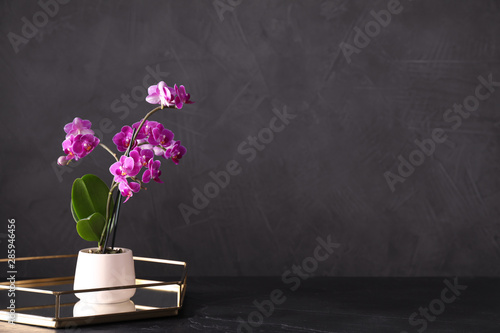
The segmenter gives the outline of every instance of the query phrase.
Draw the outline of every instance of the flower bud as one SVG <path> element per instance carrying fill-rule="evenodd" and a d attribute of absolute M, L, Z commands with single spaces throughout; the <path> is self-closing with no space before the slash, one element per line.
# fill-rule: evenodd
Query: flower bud
<path fill-rule="evenodd" d="M 70 161 L 66 159 L 66 156 L 60 156 L 57 160 L 57 164 L 61 166 L 66 166 L 69 162 Z"/>

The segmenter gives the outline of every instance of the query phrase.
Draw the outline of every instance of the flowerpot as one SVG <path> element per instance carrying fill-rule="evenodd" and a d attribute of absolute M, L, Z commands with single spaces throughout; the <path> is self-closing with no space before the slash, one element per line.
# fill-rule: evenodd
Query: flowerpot
<path fill-rule="evenodd" d="M 108 254 L 90 253 L 89 250 L 96 250 L 96 248 L 79 250 L 76 266 L 74 284 L 74 290 L 78 290 L 131 285 L 135 285 L 135 273 L 133 255 L 130 249 L 121 248 L 121 253 Z M 74 294 L 82 301 L 88 303 L 108 304 L 111 303 L 120 303 L 128 301 L 135 293 L 136 288 L 124 289 L 79 293 Z"/>

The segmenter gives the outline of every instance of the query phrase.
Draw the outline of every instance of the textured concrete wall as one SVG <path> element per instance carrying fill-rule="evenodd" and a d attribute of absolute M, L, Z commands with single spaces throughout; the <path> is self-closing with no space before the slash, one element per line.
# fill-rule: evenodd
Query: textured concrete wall
<path fill-rule="evenodd" d="M 169 163 L 162 166 L 164 184 L 151 184 L 123 206 L 117 243 L 133 249 L 137 255 L 187 260 L 192 275 L 281 275 L 303 262 L 313 274 L 351 276 L 500 275 L 499 175 L 500 35 L 500 5 L 498 1 L 391 1 L 231 1 L 71 1 L 44 9 L 35 1 L 0 1 L 1 192 L 0 257 L 6 257 L 7 218 L 16 218 L 17 256 L 76 253 L 78 249 L 92 245 L 77 237 L 69 206 L 72 179 L 91 172 L 110 182 L 108 168 L 113 160 L 103 151 L 95 151 L 74 168 L 60 169 L 52 164 L 62 152 L 63 126 L 77 116 L 91 120 L 109 146 L 115 131 L 138 120 L 152 107 L 143 101 L 144 85 L 153 84 L 156 78 L 186 86 L 196 104 L 155 115 L 155 120 L 165 123 L 189 150 L 178 166 Z M 207 187 L 215 192 L 208 202 L 194 202 L 195 189 L 202 191 L 212 180 L 211 174 L 229 168 L 234 172 L 225 188 Z M 313 256 L 319 237 L 328 240 L 338 245 L 326 260 L 315 263 L 307 258 Z M 198 210 L 188 217 L 182 215 L 178 205 Z M 20 275 L 33 276 L 41 272 L 26 266 Z"/>

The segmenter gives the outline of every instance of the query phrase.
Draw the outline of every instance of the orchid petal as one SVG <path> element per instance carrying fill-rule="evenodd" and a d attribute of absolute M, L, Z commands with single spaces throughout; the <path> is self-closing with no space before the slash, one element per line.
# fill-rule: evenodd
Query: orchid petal
<path fill-rule="evenodd" d="M 132 191 L 136 193 L 140 191 L 140 184 L 135 182 L 130 182 L 129 185 Z"/>

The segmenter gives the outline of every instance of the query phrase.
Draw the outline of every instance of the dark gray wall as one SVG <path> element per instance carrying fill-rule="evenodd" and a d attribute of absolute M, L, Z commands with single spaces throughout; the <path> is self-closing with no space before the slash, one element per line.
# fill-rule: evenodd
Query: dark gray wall
<path fill-rule="evenodd" d="M 193 275 L 280 275 L 303 260 L 316 275 L 366 276 L 469 275 L 500 275 L 499 170 L 500 85 L 479 89 L 480 96 L 487 95 L 470 113 L 446 113 L 455 104 L 474 103 L 480 76 L 500 82 L 500 3 L 496 1 L 401 1 L 400 7 L 390 7 L 395 1 L 242 1 L 219 15 L 214 4 L 229 4 L 223 1 L 71 1 L 60 6 L 46 22 L 37 1 L 0 1 L 1 171 L 1 257 L 6 257 L 7 218 L 16 218 L 17 256 L 75 253 L 90 244 L 78 238 L 69 208 L 72 179 L 91 172 L 110 182 L 109 166 L 113 161 L 104 151 L 95 151 L 74 168 L 54 169 L 54 161 L 62 154 L 63 126 L 77 116 L 91 120 L 109 146 L 116 130 L 141 118 L 152 106 L 142 100 L 143 80 L 152 85 L 148 72 L 156 70 L 168 84 L 184 84 L 196 102 L 180 111 L 166 111 L 153 118 L 166 124 L 189 150 L 179 166 L 163 163 L 163 184 L 151 184 L 123 206 L 117 243 L 133 249 L 137 255 L 186 260 Z M 187 221 L 179 211 L 179 204 L 193 206 L 193 188 L 202 190 L 211 180 L 210 173 L 225 169 L 230 160 L 238 161 L 240 174 L 230 177 L 230 183 Z M 339 245 L 328 259 L 315 265 L 312 260 L 318 237 L 328 238 Z M 398 175 L 400 157 L 421 164 L 396 182 L 392 192 L 384 174 Z M 22 36 L 25 20 L 33 22 L 34 15 L 40 27 L 15 50 L 8 33 Z M 275 114 L 286 111 L 294 116 L 274 134 L 270 140 L 268 128 Z M 250 160 L 246 139 L 259 133 L 268 143 Z M 375 24 L 371 12 L 389 7 L 395 12 L 386 27 Z M 437 135 L 434 152 L 418 153 L 415 139 L 429 143 L 433 132 Z M 373 28 L 368 45 L 361 45 L 355 29 Z M 359 49 L 348 58 L 341 51 L 357 45 Z M 131 96 L 129 106 L 121 101 L 123 95 Z M 27 268 L 23 275 L 37 274 Z"/>

